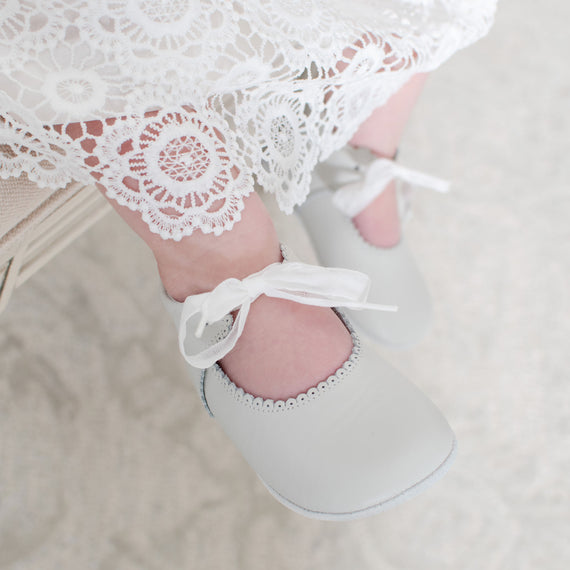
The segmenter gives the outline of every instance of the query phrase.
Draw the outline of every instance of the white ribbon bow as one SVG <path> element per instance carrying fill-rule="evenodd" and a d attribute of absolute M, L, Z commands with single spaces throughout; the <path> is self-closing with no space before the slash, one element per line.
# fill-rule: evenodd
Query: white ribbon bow
<path fill-rule="evenodd" d="M 362 180 L 345 185 L 334 193 L 333 202 L 338 209 L 350 217 L 354 217 L 366 208 L 377 196 L 381 194 L 391 180 L 398 178 L 411 184 L 433 189 L 440 192 L 448 192 L 450 183 L 441 179 L 400 165 L 389 159 L 379 158 L 369 165 Z"/>
<path fill-rule="evenodd" d="M 179 349 L 189 364 L 202 369 L 208 368 L 232 350 L 242 333 L 251 304 L 262 294 L 272 297 L 291 300 L 303 304 L 326 307 L 335 307 L 340 306 L 353 309 L 366 309 L 396 311 L 396 306 L 365 303 L 371 283 L 369 277 L 357 271 L 338 268 L 327 268 L 296 262 L 285 262 L 271 264 L 259 272 L 240 280 L 232 278 L 223 282 L 210 292 L 188 297 L 183 305 L 179 331 Z M 236 309 L 239 309 L 231 330 L 225 338 L 194 355 L 187 354 L 184 346 L 187 334 L 187 323 L 194 316 L 201 313 L 201 318 L 195 335 L 200 338 L 206 325 L 218 321 Z"/>

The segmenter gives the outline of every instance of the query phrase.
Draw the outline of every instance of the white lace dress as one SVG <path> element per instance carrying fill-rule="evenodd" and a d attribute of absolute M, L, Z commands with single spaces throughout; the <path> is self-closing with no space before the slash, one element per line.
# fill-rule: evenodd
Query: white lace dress
<path fill-rule="evenodd" d="M 74 179 L 91 184 L 95 177 L 115 201 L 141 213 L 153 232 L 176 240 L 197 230 L 219 234 L 239 220 L 244 197 L 253 191 L 255 179 L 266 191 L 274 193 L 281 209 L 288 212 L 307 197 L 313 166 L 347 143 L 362 121 L 415 73 L 434 69 L 457 50 L 485 35 L 491 24 L 497 0 L 0 0 L 0 177 L 26 174 L 40 185 L 57 188 Z M 66 123 L 82 122 L 79 132 L 66 130 Z"/>

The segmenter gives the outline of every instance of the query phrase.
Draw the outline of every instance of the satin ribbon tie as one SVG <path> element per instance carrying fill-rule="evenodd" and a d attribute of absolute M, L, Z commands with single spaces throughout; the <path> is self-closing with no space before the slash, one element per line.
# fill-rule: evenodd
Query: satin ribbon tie
<path fill-rule="evenodd" d="M 400 165 L 389 159 L 380 158 L 369 164 L 362 180 L 345 185 L 335 192 L 333 196 L 333 202 L 339 210 L 350 217 L 354 217 L 366 208 L 376 197 L 382 193 L 391 180 L 397 178 L 410 184 L 432 189 L 441 192 L 447 192 L 450 184 L 444 180 Z"/>
<path fill-rule="evenodd" d="M 179 330 L 179 346 L 181 352 L 190 365 L 203 369 L 208 368 L 231 351 L 242 333 L 251 304 L 261 295 L 289 300 L 304 304 L 325 307 L 344 307 L 352 309 L 366 309 L 390 311 L 397 311 L 397 306 L 366 303 L 370 283 L 369 277 L 361 272 L 339 268 L 327 268 L 296 262 L 284 262 L 271 264 L 259 272 L 240 280 L 233 278 L 223 282 L 210 292 L 188 297 L 183 306 Z M 201 315 L 199 324 L 195 334 L 200 339 L 207 324 L 217 322 L 236 309 L 237 313 L 232 328 L 226 337 L 196 354 L 187 354 L 185 344 L 189 319 L 197 315 Z"/>

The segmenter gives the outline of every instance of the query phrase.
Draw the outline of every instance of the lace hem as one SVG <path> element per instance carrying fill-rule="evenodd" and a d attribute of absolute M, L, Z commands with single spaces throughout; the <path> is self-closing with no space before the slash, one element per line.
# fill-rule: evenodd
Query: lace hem
<path fill-rule="evenodd" d="M 454 52 L 486 34 L 493 18 L 496 0 L 327 0 L 260 0 L 227 2 L 220 0 L 111 0 L 86 4 L 78 0 L 8 0 L 0 6 L 0 177 L 17 176 L 24 172 L 40 185 L 56 189 L 75 179 L 88 184 L 95 179 L 113 200 L 141 213 L 150 229 L 164 238 L 178 240 L 198 229 L 219 234 L 240 219 L 244 198 L 253 190 L 254 180 L 275 196 L 281 209 L 288 213 L 306 198 L 314 165 L 345 145 L 364 120 L 415 73 L 434 69 Z"/>

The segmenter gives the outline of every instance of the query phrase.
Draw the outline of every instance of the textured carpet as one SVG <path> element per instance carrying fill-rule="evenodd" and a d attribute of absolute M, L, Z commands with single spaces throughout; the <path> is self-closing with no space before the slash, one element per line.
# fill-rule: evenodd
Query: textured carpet
<path fill-rule="evenodd" d="M 420 346 L 407 352 L 384 351 L 386 357 L 416 382 L 442 409 L 459 437 L 459 457 L 451 472 L 425 494 L 388 512 L 366 520 L 338 524 L 307 520 L 277 505 L 198 402 L 177 351 L 175 333 L 158 301 L 156 276 L 151 256 L 114 214 L 108 216 L 20 289 L 0 319 L 0 568 L 10 570 L 169 570 L 173 569 L 418 570 L 486 570 L 567 569 L 570 565 L 570 291 L 570 75 L 567 64 L 569 7 L 564 2 L 522 0 L 500 6 L 496 25 L 489 37 L 458 55 L 433 76 L 414 115 L 400 155 L 403 163 L 452 179 L 454 192 L 445 196 L 418 191 L 407 234 L 433 293 L 436 317 L 432 333 Z M 297 220 L 274 214 L 285 240 L 304 257 L 312 255 Z"/>

